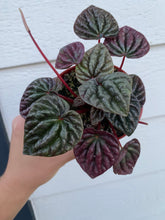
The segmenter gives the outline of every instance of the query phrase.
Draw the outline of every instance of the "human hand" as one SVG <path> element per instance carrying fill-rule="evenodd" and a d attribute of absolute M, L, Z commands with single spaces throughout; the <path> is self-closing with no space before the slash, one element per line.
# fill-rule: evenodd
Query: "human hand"
<path fill-rule="evenodd" d="M 54 176 L 57 171 L 67 162 L 75 158 L 74 157 L 73 150 L 61 155 L 52 157 L 46 157 L 23 155 L 24 135 L 24 126 L 25 120 L 21 116 L 17 116 L 13 121 L 12 128 L 12 135 L 11 140 L 9 157 L 8 164 L 6 170 L 4 174 L 0 179 L 0 220 L 9 220 L 13 219 L 26 202 L 35 189 L 39 186 L 45 183 Z"/>
<path fill-rule="evenodd" d="M 75 158 L 74 157 L 73 150 L 72 150 L 64 154 L 58 156 L 50 157 L 33 156 L 25 155 L 23 153 L 24 131 L 24 125 L 25 121 L 21 116 L 17 116 L 13 121 L 12 128 L 12 133 L 10 151 L 8 165 L 5 174 L 4 173 L 5 178 L 12 180 L 15 183 L 21 185 L 19 186 L 25 188 L 28 190 L 34 190 L 39 186 L 45 183 L 52 178 L 59 169 L 61 167 L 67 162 Z"/>

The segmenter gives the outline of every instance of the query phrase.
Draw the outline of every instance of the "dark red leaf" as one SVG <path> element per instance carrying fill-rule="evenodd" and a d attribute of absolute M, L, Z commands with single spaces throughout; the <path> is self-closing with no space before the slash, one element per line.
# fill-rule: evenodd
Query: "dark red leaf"
<path fill-rule="evenodd" d="M 74 64 L 76 64 L 80 63 L 84 55 L 84 45 L 80 42 L 75 42 L 70 44 L 69 44 L 60 49 L 56 62 L 55 67 L 59 69 L 64 69 L 69 67 L 73 65 Z"/>
<path fill-rule="evenodd" d="M 104 42 L 105 45 L 108 49 L 111 55 L 122 57 L 120 56 L 125 56 L 128 58 L 139 58 L 143 56 L 149 52 L 150 46 L 147 40 L 143 34 L 130 27 L 126 26 L 120 28 L 119 32 L 117 36 L 112 38 L 106 38 Z"/>
<path fill-rule="evenodd" d="M 86 129 L 85 129 L 81 140 L 74 148 L 74 153 L 77 161 L 82 168 L 91 178 L 95 178 L 103 173 L 112 166 L 118 157 L 120 149 L 119 148 L 119 143 L 116 137 L 109 133 L 104 131 L 98 130 L 93 129 L 95 128 L 88 128 Z"/>
<path fill-rule="evenodd" d="M 132 139 L 134 140 L 129 141 L 123 148 L 120 152 L 119 156 L 117 160 L 113 166 L 113 170 L 115 174 L 117 174 L 122 175 L 131 174 L 136 163 L 139 157 L 140 153 L 140 144 L 138 140 L 136 139 Z"/>

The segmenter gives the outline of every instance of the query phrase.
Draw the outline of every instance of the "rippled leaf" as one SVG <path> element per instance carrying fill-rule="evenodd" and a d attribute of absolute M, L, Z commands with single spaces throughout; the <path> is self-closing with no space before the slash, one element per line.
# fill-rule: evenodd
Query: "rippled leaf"
<path fill-rule="evenodd" d="M 106 114 L 107 119 L 108 119 L 115 128 L 121 131 L 125 134 L 129 136 L 134 132 L 138 124 L 139 119 L 141 111 L 141 107 L 139 102 L 136 98 L 132 96 L 131 99 L 129 112 L 127 116 L 126 117 L 115 114 L 109 114 L 111 113 Z"/>
<path fill-rule="evenodd" d="M 24 93 L 21 99 L 20 106 L 20 113 L 22 117 L 26 118 L 27 115 L 33 103 L 35 102 L 42 97 L 45 96 L 50 93 L 57 93 L 61 88 L 62 90 L 62 83 L 58 78 L 52 79 L 54 78 L 40 78 L 35 80 L 31 83 L 29 85 L 24 92 Z"/>
<path fill-rule="evenodd" d="M 94 128 L 88 128 L 86 129 L 85 129 L 81 140 L 74 148 L 74 153 L 77 161 L 81 167 L 91 178 L 95 178 L 103 173 L 113 165 L 118 157 L 119 153 L 119 144 L 117 139 L 111 134 L 107 132 L 93 129 Z"/>
<path fill-rule="evenodd" d="M 96 125 L 104 119 L 105 115 L 104 111 L 101 110 L 94 107 L 92 107 L 90 111 L 90 115 L 91 123 L 92 125 Z"/>
<path fill-rule="evenodd" d="M 136 139 L 132 139 L 134 140 L 129 141 L 120 152 L 120 154 L 117 160 L 113 166 L 113 170 L 115 174 L 123 175 L 130 174 L 131 174 L 136 163 L 139 157 L 140 153 L 140 144 L 138 140 Z"/>
<path fill-rule="evenodd" d="M 126 116 L 128 115 L 130 102 L 130 97 L 132 90 L 132 78 L 126 74 L 125 74 L 121 72 L 117 72 L 106 75 L 104 75 L 100 74 L 97 78 L 91 79 L 84 83 L 79 87 L 79 93 L 81 98 L 87 103 L 106 112 L 109 112 L 121 115 Z"/>
<path fill-rule="evenodd" d="M 60 49 L 59 54 L 58 54 L 56 62 L 55 67 L 59 69 L 64 69 L 69 67 L 73 65 L 73 64 L 77 64 L 80 63 L 84 55 L 84 45 L 80 42 L 75 42 L 70 44 L 69 44 Z"/>
<path fill-rule="evenodd" d="M 78 107 L 83 105 L 86 104 L 81 98 L 82 97 L 78 96 L 74 99 L 72 106 L 73 107 Z"/>
<path fill-rule="evenodd" d="M 55 95 L 48 95 L 41 98 L 36 102 L 35 102 L 26 118 L 25 125 L 24 150 L 24 154 L 32 155 L 45 156 L 53 156 L 57 155 L 62 154 L 70 150 L 78 143 L 81 138 L 83 131 L 83 124 L 80 115 L 76 112 L 72 110 L 69 110 L 70 108 L 69 104 L 64 100 Z"/>
<path fill-rule="evenodd" d="M 116 21 L 112 15 L 108 12 L 95 6 L 91 5 L 80 14 L 77 18 L 74 25 L 74 30 L 75 32 L 80 38 L 89 40 L 92 39 L 99 39 L 103 37 L 111 37 L 117 35 L 117 34 L 119 30 L 118 25 Z"/>
<path fill-rule="evenodd" d="M 87 51 L 84 56 L 80 64 L 77 65 L 75 70 L 76 72 L 76 76 L 80 83 L 82 83 L 88 80 L 97 76 L 101 73 L 107 75 L 105 74 L 113 73 L 114 71 L 114 67 L 111 56 L 110 56 L 109 52 L 105 46 L 102 44 L 100 43 L 95 46 Z"/>
<path fill-rule="evenodd" d="M 121 28 L 117 36 L 113 38 L 109 38 L 105 39 L 104 43 L 105 45 L 108 49 L 111 55 L 122 57 L 120 56 L 125 56 L 128 58 L 139 58 L 143 56 L 149 52 L 150 46 L 147 40 L 143 34 L 130 27 L 126 26 L 125 26 Z"/>
<path fill-rule="evenodd" d="M 129 75 L 131 76 L 133 80 L 132 93 L 137 99 L 139 102 L 141 106 L 143 106 L 145 102 L 146 98 L 145 92 L 145 88 L 143 83 L 141 79 L 136 75 Z"/>

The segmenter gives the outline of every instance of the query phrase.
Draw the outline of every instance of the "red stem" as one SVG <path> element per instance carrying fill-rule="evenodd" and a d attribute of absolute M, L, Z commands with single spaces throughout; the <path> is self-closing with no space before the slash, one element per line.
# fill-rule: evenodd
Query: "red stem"
<path fill-rule="evenodd" d="M 81 114 L 86 112 L 90 110 L 86 108 L 85 108 L 83 109 L 76 110 L 77 113 Z"/>
<path fill-rule="evenodd" d="M 60 94 L 57 94 L 57 95 L 70 103 L 73 104 L 73 99 L 71 99 L 67 97 Z"/>
<path fill-rule="evenodd" d="M 22 17 L 23 22 L 25 27 L 33 42 L 39 51 L 40 53 L 43 57 L 47 63 L 56 74 L 58 77 L 66 87 L 71 93 L 73 96 L 77 97 L 77 96 L 74 92 L 68 85 L 60 75 L 50 62 L 45 55 L 35 40 L 32 34 L 31 33 L 31 32 L 26 22 L 25 18 L 21 9 L 19 9 Z"/>
<path fill-rule="evenodd" d="M 109 124 L 111 128 L 114 135 L 117 139 L 121 148 L 123 148 L 120 142 L 115 130 L 112 124 L 111 123 L 110 121 Z"/>
<path fill-rule="evenodd" d="M 109 124 L 115 137 L 117 138 L 120 148 L 122 149 L 122 146 L 117 135 L 115 130 L 112 124 L 109 122 Z"/>
<path fill-rule="evenodd" d="M 126 57 L 124 56 L 122 60 L 122 62 L 119 69 L 122 70 L 123 65 Z"/>
<path fill-rule="evenodd" d="M 100 43 L 100 39 L 99 38 L 98 43 Z"/>
<path fill-rule="evenodd" d="M 141 121 L 137 122 L 144 125 L 148 125 L 148 123 Z"/>
<path fill-rule="evenodd" d="M 99 122 L 97 126 L 97 129 L 100 130 L 101 126 L 101 122 Z"/>

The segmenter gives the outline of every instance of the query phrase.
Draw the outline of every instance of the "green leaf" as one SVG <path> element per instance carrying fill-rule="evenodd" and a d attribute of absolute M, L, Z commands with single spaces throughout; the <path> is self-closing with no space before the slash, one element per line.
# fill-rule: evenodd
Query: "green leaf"
<path fill-rule="evenodd" d="M 73 101 L 72 107 L 78 107 L 82 106 L 86 104 L 81 98 L 80 96 L 77 96 Z"/>
<path fill-rule="evenodd" d="M 105 75 L 100 74 L 97 78 L 91 79 L 84 83 L 79 87 L 79 93 L 81 98 L 87 103 L 106 112 L 109 112 L 121 115 L 126 116 L 128 115 L 130 102 L 130 97 L 132 90 L 132 78 L 126 74 L 125 74 L 121 72 L 116 72 L 111 74 Z"/>
<path fill-rule="evenodd" d="M 91 5 L 80 14 L 77 18 L 74 25 L 74 30 L 75 32 L 80 38 L 89 40 L 92 39 L 99 39 L 103 37 L 111 37 L 117 35 L 119 30 L 118 25 L 116 21 L 112 15 L 108 12 L 95 6 Z"/>
<path fill-rule="evenodd" d="M 92 125 L 96 125 L 103 120 L 105 116 L 105 112 L 101 110 L 94 107 L 91 107 L 90 114 L 91 123 Z"/>
<path fill-rule="evenodd" d="M 139 118 L 141 111 L 141 107 L 139 102 L 136 98 L 132 96 L 131 99 L 130 105 L 130 109 L 128 115 L 126 117 L 115 114 L 107 113 L 106 116 L 107 118 L 115 128 L 121 131 L 125 134 L 129 136 L 134 132 L 138 124 Z"/>
<path fill-rule="evenodd" d="M 20 106 L 20 113 L 22 117 L 26 118 L 27 115 L 33 103 L 40 99 L 41 97 L 45 96 L 50 93 L 56 93 L 60 90 L 61 90 L 63 85 L 59 78 L 50 78 L 46 77 L 48 78 L 41 78 L 37 79 L 30 83 L 24 92 L 24 93 L 21 99 Z"/>
<path fill-rule="evenodd" d="M 97 77 L 100 73 L 107 75 L 105 74 L 113 73 L 114 71 L 114 67 L 111 56 L 110 56 L 109 52 L 105 46 L 102 44 L 100 43 L 95 46 L 87 51 L 84 56 L 81 62 L 77 65 L 75 70 L 76 72 L 76 76 L 80 83 L 82 83 L 92 78 L 93 78 Z"/>
<path fill-rule="evenodd" d="M 115 174 L 124 175 L 131 174 L 136 163 L 139 157 L 140 153 L 140 144 L 138 140 L 136 139 L 132 139 L 134 140 L 129 141 L 122 149 L 120 152 L 119 156 L 117 160 L 113 166 L 113 170 Z"/>
<path fill-rule="evenodd" d="M 133 80 L 132 91 L 133 96 L 135 96 L 139 102 L 142 108 L 143 104 L 144 105 L 146 98 L 145 92 L 145 88 L 143 83 L 139 76 L 135 75 L 129 75 L 131 76 Z"/>
<path fill-rule="evenodd" d="M 25 125 L 24 151 L 24 154 L 32 155 L 45 156 L 53 156 L 57 155 L 62 154 L 70 150 L 78 143 L 81 138 L 83 131 L 83 124 L 80 115 L 76 112 L 72 110 L 69 110 L 70 108 L 69 104 L 64 100 L 55 95 L 48 95 L 41 98 L 36 102 L 35 102 L 26 118 Z"/>
<path fill-rule="evenodd" d="M 91 178 L 95 178 L 103 173 L 113 165 L 118 157 L 120 151 L 119 148 L 119 143 L 117 138 L 113 135 L 107 132 L 93 129 L 94 128 L 89 128 L 85 129 L 81 140 L 74 148 L 74 153 L 77 161 L 81 167 Z"/>

